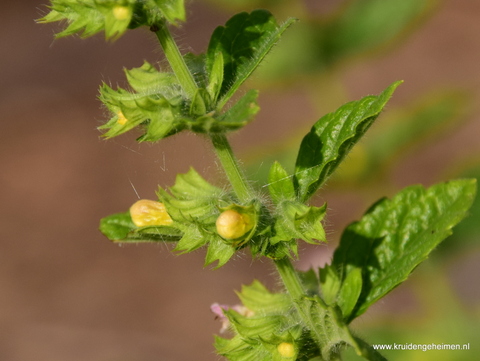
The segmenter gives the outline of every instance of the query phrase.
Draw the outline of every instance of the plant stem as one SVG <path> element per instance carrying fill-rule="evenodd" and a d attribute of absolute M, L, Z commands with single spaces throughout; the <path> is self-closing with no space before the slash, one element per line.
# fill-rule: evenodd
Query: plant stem
<path fill-rule="evenodd" d="M 232 186 L 237 196 L 241 202 L 248 202 L 251 198 L 251 191 L 240 168 L 239 167 L 238 162 L 234 155 L 231 147 L 224 133 L 220 133 L 211 135 L 211 139 L 217 155 Z"/>
<path fill-rule="evenodd" d="M 284 284 L 286 288 L 293 300 L 297 300 L 304 296 L 305 294 L 304 290 L 297 273 L 289 259 L 285 257 L 279 260 L 275 260 L 274 262 Z"/>
<path fill-rule="evenodd" d="M 181 54 L 168 28 L 167 22 L 163 22 L 156 25 L 153 29 L 159 41 L 169 63 L 171 67 L 183 89 L 187 94 L 190 99 L 194 96 L 198 88 L 196 83 Z"/>

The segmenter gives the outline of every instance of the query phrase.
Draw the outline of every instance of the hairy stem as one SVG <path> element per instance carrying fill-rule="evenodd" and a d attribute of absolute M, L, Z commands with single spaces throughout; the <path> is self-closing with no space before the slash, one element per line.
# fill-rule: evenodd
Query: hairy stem
<path fill-rule="evenodd" d="M 248 202 L 251 198 L 251 191 L 239 166 L 238 162 L 226 137 L 223 133 L 211 135 L 211 139 L 217 155 L 232 186 L 237 196 L 241 202 Z"/>
<path fill-rule="evenodd" d="M 190 99 L 194 96 L 198 88 L 196 83 L 181 54 L 168 28 L 167 22 L 163 22 L 151 28 L 154 31 L 159 41 L 169 63 L 171 67 L 183 89 L 187 94 Z"/>
<path fill-rule="evenodd" d="M 275 260 L 274 262 L 284 284 L 286 288 L 293 300 L 297 300 L 304 296 L 305 292 L 298 276 L 298 275 L 289 259 L 285 257 L 279 260 Z"/>

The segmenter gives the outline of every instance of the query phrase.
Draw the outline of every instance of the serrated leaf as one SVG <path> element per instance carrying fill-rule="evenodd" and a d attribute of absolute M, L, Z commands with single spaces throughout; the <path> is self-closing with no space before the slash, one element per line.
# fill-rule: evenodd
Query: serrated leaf
<path fill-rule="evenodd" d="M 270 170 L 268 182 L 268 187 L 270 195 L 274 203 L 278 203 L 285 199 L 295 199 L 295 195 L 296 196 L 292 178 L 282 166 L 279 162 L 275 161 Z"/>
<path fill-rule="evenodd" d="M 218 27 L 212 35 L 207 52 L 207 63 L 208 73 L 212 74 L 214 64 L 216 55 L 221 52 L 223 56 L 224 67 L 223 76 L 223 82 L 219 97 L 220 107 L 221 108 L 255 69 L 279 39 L 282 34 L 295 20 L 289 19 L 284 25 L 278 26 L 272 15 L 267 10 L 255 10 L 249 14 L 245 12 L 236 15 L 227 21 L 226 25 Z"/>
<path fill-rule="evenodd" d="M 451 229 L 464 218 L 473 201 L 476 191 L 476 181 L 467 179 L 441 183 L 426 189 L 420 186 L 408 187 L 391 199 L 385 199 L 378 202 L 365 214 L 361 220 L 348 226 L 341 238 L 340 246 L 335 250 L 332 267 L 338 269 L 342 282 L 341 288 L 348 287 L 345 282 L 351 272 L 362 271 L 362 291 L 354 308 L 347 321 L 352 320 L 366 311 L 368 307 L 405 280 L 417 265 L 427 258 L 428 254 L 444 239 L 451 234 Z"/>
<path fill-rule="evenodd" d="M 302 201 L 308 200 L 334 171 L 355 144 L 368 129 L 378 116 L 392 95 L 396 88 L 402 82 L 395 82 L 378 96 L 367 96 L 360 100 L 347 103 L 334 112 L 326 115 L 316 122 L 309 133 L 303 139 L 298 154 L 295 168 L 294 183 L 298 197 Z"/>
<path fill-rule="evenodd" d="M 176 228 L 168 226 L 152 226 L 137 228 L 133 222 L 128 212 L 111 215 L 102 219 L 100 223 L 100 231 L 109 239 L 114 242 L 130 243 L 147 242 L 158 242 L 163 241 L 174 242 L 179 240 L 181 236 L 181 232 Z"/>

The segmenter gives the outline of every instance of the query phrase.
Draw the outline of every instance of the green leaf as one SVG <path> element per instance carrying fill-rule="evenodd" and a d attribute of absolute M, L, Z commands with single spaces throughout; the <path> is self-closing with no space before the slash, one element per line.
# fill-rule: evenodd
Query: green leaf
<path fill-rule="evenodd" d="M 350 150 L 376 119 L 392 95 L 396 88 L 402 82 L 395 82 L 378 96 L 368 96 L 360 100 L 347 103 L 334 112 L 326 115 L 316 122 L 309 133 L 303 138 L 297 158 L 295 169 L 294 182 L 297 194 L 300 200 L 305 201 L 309 199 L 334 171 Z"/>
<path fill-rule="evenodd" d="M 236 130 L 244 126 L 250 122 L 258 112 L 260 109 L 257 103 L 258 94 L 258 90 L 249 90 L 244 96 L 222 115 L 218 116 L 214 125 L 210 130 L 214 132 L 222 132 Z"/>
<path fill-rule="evenodd" d="M 346 318 L 351 314 L 360 296 L 362 289 L 362 269 L 356 268 L 351 270 L 346 276 L 341 285 L 338 295 L 337 299 L 338 305 L 342 312 L 343 317 Z"/>
<path fill-rule="evenodd" d="M 212 35 L 207 52 L 207 67 L 209 75 L 214 73 L 214 66 L 218 67 L 216 56 L 220 51 L 223 56 L 223 81 L 219 97 L 219 109 L 223 106 L 255 69 L 279 39 L 282 34 L 295 20 L 291 19 L 279 27 L 273 16 L 266 10 L 255 10 L 249 14 L 245 12 L 236 15 L 227 21 L 226 25 L 217 28 Z"/>
<path fill-rule="evenodd" d="M 362 290 L 362 274 L 359 269 L 355 269 L 347 275 L 342 286 L 342 281 L 335 267 L 331 265 L 326 265 L 319 270 L 321 288 L 323 299 L 327 305 L 332 306 L 336 304 L 339 306 L 344 318 L 348 317 L 354 308 Z"/>
<path fill-rule="evenodd" d="M 462 123 L 466 115 L 471 109 L 471 99 L 465 91 L 450 89 L 436 89 L 399 109 L 389 108 L 388 112 L 382 116 L 382 121 L 376 124 L 369 132 L 368 137 L 362 140 L 360 147 L 355 147 L 329 182 L 330 187 L 338 186 L 356 188 L 363 186 L 371 187 L 370 182 L 383 178 L 390 172 L 391 167 L 402 159 L 407 158 L 420 149 L 427 147 L 431 143 L 448 134 Z"/>
<path fill-rule="evenodd" d="M 341 280 L 336 269 L 330 265 L 326 264 L 324 267 L 319 269 L 320 282 L 321 286 L 321 291 L 323 298 L 327 305 L 333 305 L 337 300 L 337 296 L 341 286 Z"/>
<path fill-rule="evenodd" d="M 109 239 L 114 242 L 130 243 L 147 242 L 162 242 L 167 241 L 171 242 L 178 241 L 181 236 L 181 232 L 174 227 L 166 226 L 151 226 L 138 228 L 132 221 L 129 212 L 115 214 L 104 218 L 100 221 L 100 231 Z"/>
<path fill-rule="evenodd" d="M 361 220 L 348 226 L 341 238 L 340 246 L 335 251 L 331 267 L 338 270 L 342 283 L 339 295 L 349 294 L 348 304 L 355 298 L 356 292 L 342 289 L 359 286 L 358 272 L 362 273 L 362 290 L 352 313 L 343 316 L 349 322 L 366 311 L 368 307 L 405 280 L 417 265 L 427 258 L 428 254 L 444 239 L 451 234 L 451 229 L 464 218 L 473 201 L 476 191 L 476 179 L 466 179 L 437 184 L 427 189 L 420 186 L 412 186 L 405 189 L 391 199 L 383 199 L 370 208 Z M 344 309 L 348 310 L 350 306 L 344 305 Z"/>
<path fill-rule="evenodd" d="M 296 196 L 292 178 L 281 165 L 279 162 L 275 161 L 270 170 L 268 182 L 268 187 L 270 195 L 273 201 L 277 204 L 286 199 L 295 199 L 295 195 Z"/>

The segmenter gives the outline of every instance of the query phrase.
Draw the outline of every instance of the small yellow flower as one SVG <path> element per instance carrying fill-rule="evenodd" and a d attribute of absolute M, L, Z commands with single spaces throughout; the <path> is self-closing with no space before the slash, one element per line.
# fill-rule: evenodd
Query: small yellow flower
<path fill-rule="evenodd" d="M 126 124 L 128 120 L 121 111 L 118 111 L 117 114 L 118 118 L 117 123 L 118 123 L 122 125 Z"/>
<path fill-rule="evenodd" d="M 127 7 L 119 5 L 115 6 L 114 6 L 112 11 L 115 18 L 116 19 L 120 21 L 128 19 L 130 15 L 130 9 Z"/>
<path fill-rule="evenodd" d="M 295 356 L 295 348 L 293 344 L 288 342 L 282 342 L 277 346 L 277 350 L 282 357 L 285 358 L 291 358 Z"/>
<path fill-rule="evenodd" d="M 236 239 L 245 235 L 249 231 L 253 228 L 253 224 L 251 220 L 249 215 L 240 213 L 234 210 L 230 209 L 223 212 L 219 216 L 216 221 L 216 225 L 217 233 L 223 238 L 228 240 L 232 239 Z"/>
<path fill-rule="evenodd" d="M 167 212 L 165 207 L 163 203 L 155 201 L 149 200 L 139 200 L 130 207 L 130 213 L 133 223 L 138 227 L 161 225 L 167 226 L 173 223 L 173 221 Z"/>

